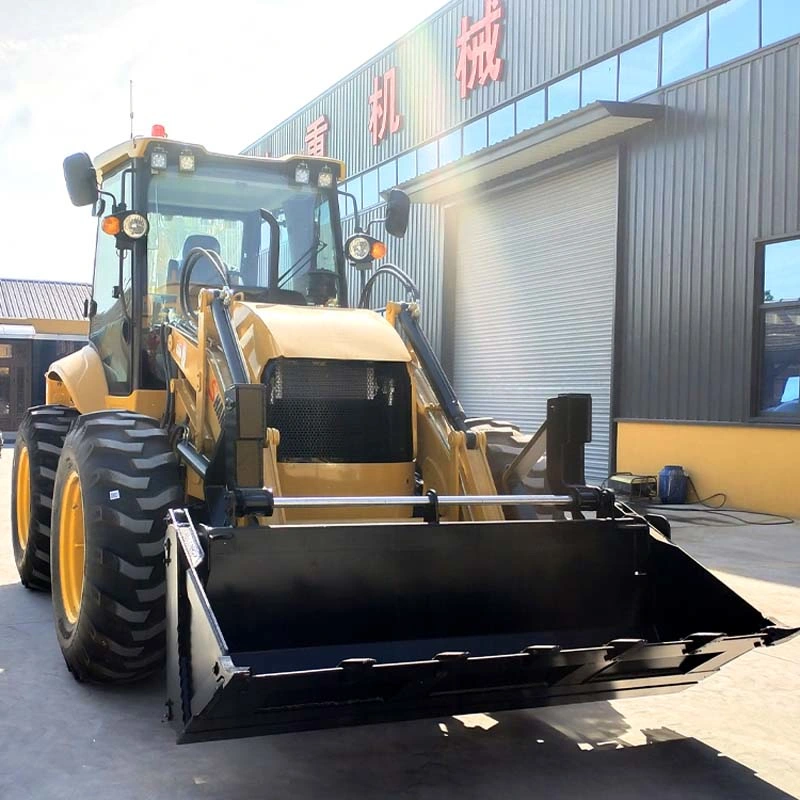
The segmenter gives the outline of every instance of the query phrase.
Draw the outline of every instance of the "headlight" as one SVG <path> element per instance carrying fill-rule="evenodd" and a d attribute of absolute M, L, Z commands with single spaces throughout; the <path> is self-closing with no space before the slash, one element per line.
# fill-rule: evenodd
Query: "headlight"
<path fill-rule="evenodd" d="M 179 162 L 178 164 L 180 172 L 195 172 L 195 156 L 193 152 L 189 150 L 181 152 L 179 156 Z"/>
<path fill-rule="evenodd" d="M 300 162 L 295 169 L 295 182 L 302 184 L 310 184 L 310 170 L 308 166 L 305 162 Z"/>
<path fill-rule="evenodd" d="M 350 260 L 356 262 L 362 262 L 368 259 L 371 254 L 371 242 L 369 238 L 365 236 L 359 236 L 357 235 L 350 238 L 347 243 L 347 255 Z"/>
<path fill-rule="evenodd" d="M 319 188 L 329 188 L 333 186 L 333 173 L 329 166 L 324 166 L 321 170 L 318 176 L 318 184 Z"/>
<path fill-rule="evenodd" d="M 167 169 L 168 162 L 167 159 L 167 152 L 160 147 L 156 147 L 151 152 L 150 162 L 151 170 L 155 171 L 159 171 Z"/>
<path fill-rule="evenodd" d="M 148 232 L 148 223 L 146 219 L 143 215 L 134 212 L 126 215 L 122 221 L 122 230 L 127 237 L 134 240 L 142 238 Z"/>

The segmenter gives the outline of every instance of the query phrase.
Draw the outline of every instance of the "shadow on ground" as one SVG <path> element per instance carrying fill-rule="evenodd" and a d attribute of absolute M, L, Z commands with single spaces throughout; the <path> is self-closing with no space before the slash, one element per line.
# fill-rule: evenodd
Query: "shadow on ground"
<path fill-rule="evenodd" d="M 782 800 L 792 797 L 761 780 L 749 769 L 693 738 L 684 738 L 667 728 L 643 731 L 647 745 L 627 746 L 621 738 L 632 733 L 624 717 L 606 702 L 537 711 L 406 723 L 177 746 L 171 729 L 160 722 L 163 706 L 163 674 L 139 686 L 110 688 L 79 685 L 66 672 L 52 630 L 49 596 L 26 591 L 17 584 L 0 586 L 0 796 L 5 800 L 62 798 L 67 785 L 70 797 L 101 796 L 110 800 L 161 798 L 386 798 L 475 798 L 482 797 L 633 798 L 760 798 Z"/>

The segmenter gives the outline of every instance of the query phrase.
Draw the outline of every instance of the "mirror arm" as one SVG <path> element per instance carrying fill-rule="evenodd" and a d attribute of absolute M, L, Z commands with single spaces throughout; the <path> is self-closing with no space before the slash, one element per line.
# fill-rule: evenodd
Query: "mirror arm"
<path fill-rule="evenodd" d="M 385 223 L 386 216 L 374 219 L 368 222 L 365 230 L 362 231 L 360 230 L 356 232 L 363 232 L 369 234 L 370 228 L 374 225 Z"/>
<path fill-rule="evenodd" d="M 115 197 L 112 193 L 102 190 L 98 190 L 98 196 L 105 196 L 111 199 L 112 209 L 117 210 L 117 202 Z"/>
<path fill-rule="evenodd" d="M 363 232 L 360 221 L 360 215 L 357 202 L 355 197 L 352 193 L 343 191 L 341 189 L 337 189 L 337 194 L 344 196 L 352 200 L 354 211 L 355 232 Z"/>

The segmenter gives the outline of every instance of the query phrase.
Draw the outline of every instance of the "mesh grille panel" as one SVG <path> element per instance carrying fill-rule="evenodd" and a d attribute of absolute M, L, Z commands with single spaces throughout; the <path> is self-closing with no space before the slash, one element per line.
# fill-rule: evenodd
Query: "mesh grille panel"
<path fill-rule="evenodd" d="M 267 386 L 267 425 L 281 431 L 278 461 L 365 463 L 407 462 L 412 460 L 411 401 L 410 380 L 404 363 L 299 359 L 276 359 L 267 366 L 264 381 Z"/>

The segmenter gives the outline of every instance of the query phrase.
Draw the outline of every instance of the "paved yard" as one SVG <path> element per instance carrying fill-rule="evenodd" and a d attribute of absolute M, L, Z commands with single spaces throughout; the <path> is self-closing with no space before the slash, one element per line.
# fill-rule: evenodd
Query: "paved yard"
<path fill-rule="evenodd" d="M 38 799 L 135 800 L 195 798 L 451 798 L 644 798 L 800 798 L 800 637 L 775 649 L 754 651 L 698 687 L 681 694 L 465 719 L 448 719 L 176 747 L 171 730 L 160 722 L 163 698 L 160 680 L 125 690 L 78 686 L 65 670 L 52 628 L 49 596 L 26 591 L 19 584 L 11 555 L 8 515 L 11 452 L 7 449 L 0 460 L 0 799 L 7 800 Z M 674 538 L 766 613 L 788 623 L 800 624 L 800 525 L 775 527 L 677 527 Z"/>

